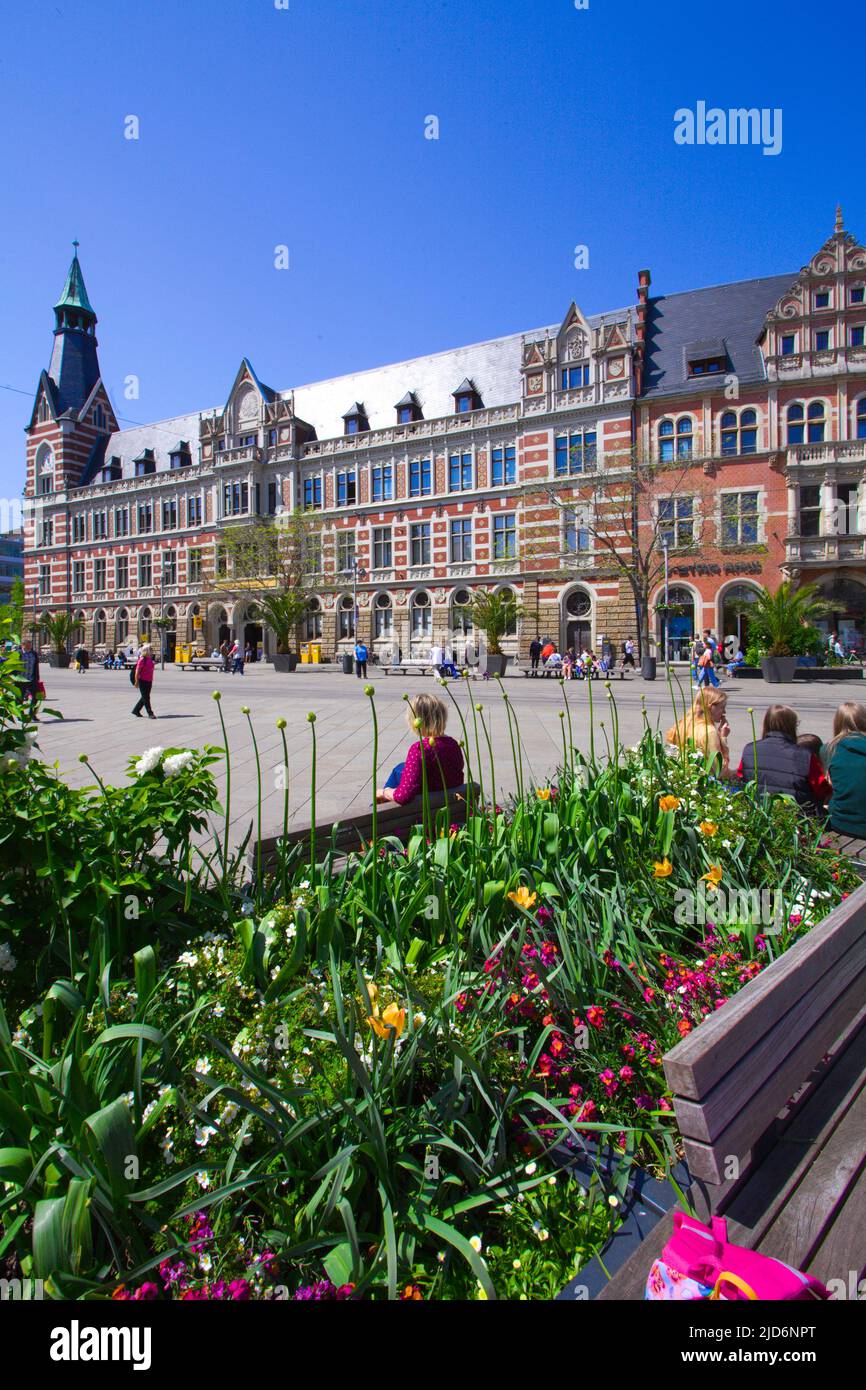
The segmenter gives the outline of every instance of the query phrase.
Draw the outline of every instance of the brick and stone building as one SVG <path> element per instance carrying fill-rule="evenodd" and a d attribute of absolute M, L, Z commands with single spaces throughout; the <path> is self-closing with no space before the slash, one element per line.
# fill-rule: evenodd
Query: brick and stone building
<path fill-rule="evenodd" d="M 862 481 L 866 459 L 866 254 L 838 219 L 831 238 L 800 272 L 652 298 L 649 271 L 641 271 L 633 305 L 588 317 L 574 303 L 555 325 L 288 390 L 270 389 L 244 357 L 222 407 L 121 430 L 98 371 L 96 323 L 76 253 L 55 311 L 54 351 L 40 378 L 27 435 L 25 594 L 28 617 L 68 609 L 93 652 L 152 636 L 156 618 L 167 618 L 166 646 L 189 640 L 208 650 L 228 634 L 272 649 L 254 602 L 222 570 L 220 543 L 229 528 L 258 521 L 282 524 L 300 510 L 317 542 L 304 637 L 321 639 L 326 658 L 352 646 L 356 630 L 378 653 L 426 654 L 434 641 L 453 648 L 459 659 L 471 636 L 465 608 L 474 587 L 511 588 L 522 602 L 519 628 L 504 645 L 524 652 L 535 634 L 598 648 L 636 632 L 632 594 L 584 521 L 588 482 L 628 486 L 630 460 L 684 463 L 675 496 L 665 467 L 636 501 L 639 525 L 663 524 L 670 542 L 671 638 L 675 655 L 695 626 L 744 633 L 750 593 L 787 573 L 820 581 L 835 603 L 834 626 L 862 630 L 866 601 L 866 501 Z"/>

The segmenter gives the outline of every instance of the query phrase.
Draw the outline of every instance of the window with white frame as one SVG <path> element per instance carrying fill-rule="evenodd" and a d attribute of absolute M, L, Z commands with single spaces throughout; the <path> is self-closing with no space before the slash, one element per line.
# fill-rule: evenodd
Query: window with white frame
<path fill-rule="evenodd" d="M 759 495 L 757 491 L 723 493 L 721 499 L 721 542 L 723 546 L 734 546 L 757 545 L 759 537 Z"/>
<path fill-rule="evenodd" d="M 430 565 L 431 561 L 431 540 L 430 523 L 426 522 L 410 524 L 410 566 Z"/>
<path fill-rule="evenodd" d="M 493 448 L 491 454 L 491 486 L 505 486 L 516 483 L 516 446 L 503 446 Z"/>
<path fill-rule="evenodd" d="M 357 479 L 355 469 L 338 470 L 336 477 L 336 506 L 351 506 L 357 504 Z"/>
<path fill-rule="evenodd" d="M 740 412 L 728 411 L 723 413 L 720 423 L 721 454 L 728 456 L 754 454 L 757 450 L 757 411 L 751 408 L 746 408 Z"/>
<path fill-rule="evenodd" d="M 389 526 L 373 527 L 373 543 L 372 548 L 374 569 L 392 568 L 392 532 Z"/>
<path fill-rule="evenodd" d="M 72 566 L 72 592 L 75 594 L 83 594 L 85 591 L 85 564 L 83 560 L 74 560 Z"/>
<path fill-rule="evenodd" d="M 795 402 L 788 406 L 786 414 L 787 438 L 788 445 L 797 445 L 805 443 L 822 443 L 825 437 L 826 415 L 824 402 L 819 400 L 805 405 L 801 402 Z"/>
<path fill-rule="evenodd" d="M 371 501 L 378 502 L 393 500 L 393 466 L 389 464 L 371 466 Z"/>
<path fill-rule="evenodd" d="M 354 531 L 340 531 L 337 536 L 337 570 L 341 573 L 346 573 L 353 570 L 356 556 L 356 540 Z"/>
<path fill-rule="evenodd" d="M 128 556 L 120 556 L 115 558 L 115 587 L 117 591 L 127 590 L 129 586 L 129 560 Z"/>
<path fill-rule="evenodd" d="M 493 517 L 493 559 L 497 561 L 512 559 L 516 558 L 517 543 L 516 514 L 512 513 L 498 514 Z"/>
<path fill-rule="evenodd" d="M 591 549 L 590 530 L 586 523 L 586 517 L 574 508 L 565 508 L 562 513 L 563 529 L 563 550 L 569 554 L 586 553 Z"/>
<path fill-rule="evenodd" d="M 129 512 L 127 507 L 120 507 L 115 509 L 114 518 L 114 533 L 115 537 L 124 537 L 129 535 Z"/>
<path fill-rule="evenodd" d="M 694 498 L 689 496 L 658 499 L 659 537 L 661 545 L 667 544 L 671 548 L 685 548 L 693 545 L 695 538 L 695 513 Z"/>
<path fill-rule="evenodd" d="M 40 546 L 50 546 L 53 544 L 54 524 L 52 519 L 45 519 L 41 521 L 39 531 L 39 540 L 38 542 Z"/>
<path fill-rule="evenodd" d="M 432 464 L 430 458 L 424 459 L 414 459 L 409 462 L 409 496 L 413 498 L 432 495 Z"/>
<path fill-rule="evenodd" d="M 344 640 L 355 638 L 355 610 L 353 596 L 349 594 L 344 594 L 339 601 L 338 613 L 340 638 Z"/>
<path fill-rule="evenodd" d="M 374 606 L 374 638 L 379 639 L 390 638 L 393 634 L 393 608 L 390 596 L 386 594 L 378 594 Z"/>
<path fill-rule="evenodd" d="M 449 456 L 449 491 L 454 492 L 471 490 L 473 486 L 473 475 L 472 454 L 468 452 L 459 454 L 453 454 Z"/>
<path fill-rule="evenodd" d="M 51 594 L 51 567 L 47 564 L 40 564 L 39 569 L 39 594 L 42 599 L 49 598 Z"/>
<path fill-rule="evenodd" d="M 321 601 L 314 595 L 310 600 L 305 618 L 304 627 L 305 637 L 308 641 L 321 639 L 322 633 L 322 614 Z"/>
<path fill-rule="evenodd" d="M 693 419 L 689 416 L 682 416 L 678 420 L 666 419 L 659 422 L 658 433 L 659 459 L 664 462 L 691 457 L 693 452 Z"/>
<path fill-rule="evenodd" d="M 463 517 L 450 520 L 450 555 L 452 563 L 462 563 L 471 562 L 473 555 L 473 525 L 471 517 Z"/>
<path fill-rule="evenodd" d="M 413 597 L 410 612 L 410 626 L 412 638 L 417 639 L 430 636 L 432 629 L 432 608 L 429 594 L 422 590 Z"/>
<path fill-rule="evenodd" d="M 555 436 L 555 476 L 560 477 L 595 470 L 597 458 L 597 429 L 593 428 L 575 430 Z"/>
<path fill-rule="evenodd" d="M 454 592 L 452 600 L 451 617 L 452 632 L 465 638 L 473 631 L 473 623 L 471 615 L 471 593 L 466 589 L 459 589 Z"/>
<path fill-rule="evenodd" d="M 138 587 L 142 590 L 149 590 L 152 586 L 152 556 L 149 554 L 140 554 L 138 557 Z"/>
<path fill-rule="evenodd" d="M 97 593 L 104 593 L 107 589 L 106 566 L 106 559 L 102 557 L 94 559 L 94 591 Z"/>
<path fill-rule="evenodd" d="M 81 543 L 86 541 L 86 515 L 83 513 L 77 513 L 72 515 L 72 539 L 73 543 Z"/>
<path fill-rule="evenodd" d="M 177 585 L 177 568 L 176 551 L 172 550 L 162 552 L 162 580 L 164 585 L 169 586 Z"/>

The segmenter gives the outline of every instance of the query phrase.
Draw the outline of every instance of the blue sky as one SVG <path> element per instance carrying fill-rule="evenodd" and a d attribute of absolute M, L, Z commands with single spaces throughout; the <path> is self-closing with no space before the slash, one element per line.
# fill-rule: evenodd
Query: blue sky
<path fill-rule="evenodd" d="M 589 313 L 633 302 L 638 268 L 650 267 L 654 294 L 797 269 L 832 231 L 835 203 L 841 200 L 848 228 L 866 238 L 859 82 L 847 56 L 862 51 L 866 20 L 851 9 L 845 39 L 817 33 L 814 5 L 734 0 L 706 11 L 684 4 L 594 0 L 579 11 L 572 0 L 289 0 L 288 10 L 262 0 L 1 0 L 0 125 L 5 212 L 0 245 L 2 324 L 0 389 L 0 496 L 19 496 L 23 478 L 24 434 L 39 371 L 50 360 L 52 317 L 76 235 L 87 286 L 98 316 L 101 366 L 119 414 L 137 423 L 223 402 L 243 354 L 276 389 L 560 320 L 573 297 Z M 757 147 L 681 146 L 674 142 L 674 112 L 698 103 L 783 110 L 783 151 L 768 157 Z M 140 399 L 124 401 L 121 384 L 130 373 L 140 379 Z M 274 247 L 288 245 L 290 269 L 274 269 Z M 589 269 L 574 269 L 574 247 L 589 247 Z M 123 138 L 128 115 L 140 119 L 140 139 Z M 439 118 L 439 140 L 423 138 L 429 115 Z"/>

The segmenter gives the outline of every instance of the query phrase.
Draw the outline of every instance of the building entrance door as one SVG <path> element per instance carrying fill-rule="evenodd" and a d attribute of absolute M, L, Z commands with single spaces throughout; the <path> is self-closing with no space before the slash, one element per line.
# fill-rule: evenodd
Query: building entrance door
<path fill-rule="evenodd" d="M 586 620 L 572 620 L 567 623 L 566 648 L 573 649 L 578 656 L 583 649 L 591 649 L 592 635 L 591 623 Z"/>

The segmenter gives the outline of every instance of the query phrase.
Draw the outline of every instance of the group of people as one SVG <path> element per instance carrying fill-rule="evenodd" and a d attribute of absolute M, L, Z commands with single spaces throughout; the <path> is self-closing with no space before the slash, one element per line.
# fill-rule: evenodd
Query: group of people
<path fill-rule="evenodd" d="M 690 711 L 665 733 L 667 743 L 680 749 L 687 748 L 702 752 L 721 777 L 746 783 L 754 781 L 761 790 L 791 796 L 803 809 L 827 821 L 833 831 L 866 839 L 866 705 L 851 701 L 841 703 L 834 714 L 832 737 L 825 743 L 818 735 L 799 732 L 799 717 L 792 707 L 775 703 L 765 711 L 760 738 L 746 743 L 737 772 L 730 770 L 729 738 L 731 732 L 727 717 L 727 695 L 720 689 L 700 687 Z"/>
<path fill-rule="evenodd" d="M 566 679 L 596 679 L 608 675 L 613 668 L 612 658 L 606 653 L 600 658 L 592 650 L 585 648 L 578 653 L 571 647 L 561 654 L 553 640 L 548 639 L 533 639 L 529 647 L 530 667 L 530 676 L 536 677 L 540 675 L 544 677 L 557 676 Z"/>
<path fill-rule="evenodd" d="M 726 662 L 721 644 L 717 636 L 711 629 L 707 628 L 691 643 L 690 660 L 693 682 L 698 688 L 709 686 L 715 688 L 720 685 L 720 676 L 726 673 L 729 677 L 734 675 L 737 669 L 745 664 L 745 656 L 738 643 L 735 655 Z"/>
<path fill-rule="evenodd" d="M 211 654 L 211 659 L 215 661 L 221 659 L 223 664 L 224 673 L 243 674 L 245 666 L 257 658 L 249 641 L 244 647 L 237 639 L 232 640 L 224 639 L 218 648 L 214 649 Z"/>

